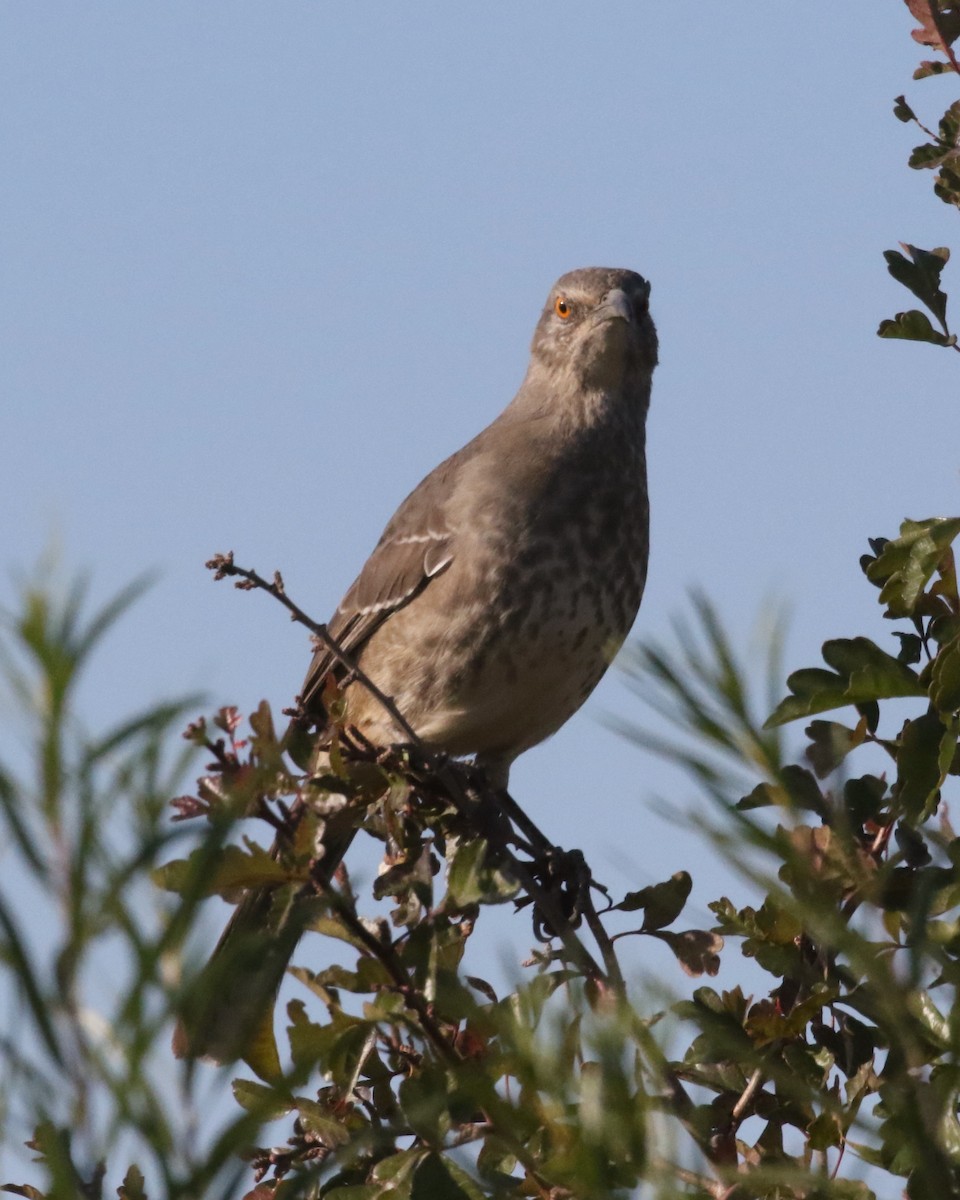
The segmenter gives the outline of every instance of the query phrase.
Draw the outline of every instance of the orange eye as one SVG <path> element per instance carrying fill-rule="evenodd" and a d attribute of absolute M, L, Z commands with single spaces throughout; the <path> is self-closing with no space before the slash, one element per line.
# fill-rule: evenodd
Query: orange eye
<path fill-rule="evenodd" d="M 565 321 L 571 315 L 572 309 L 570 304 L 564 296 L 558 296 L 555 302 L 554 308 L 557 316 Z"/>

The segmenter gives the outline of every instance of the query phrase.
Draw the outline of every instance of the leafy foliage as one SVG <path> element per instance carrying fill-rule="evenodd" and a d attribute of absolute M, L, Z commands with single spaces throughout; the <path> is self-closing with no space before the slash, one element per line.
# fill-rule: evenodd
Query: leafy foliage
<path fill-rule="evenodd" d="M 955 346 L 956 338 L 949 330 L 946 321 L 947 296 L 940 287 L 940 275 L 949 258 L 949 250 L 942 247 L 928 251 L 903 243 L 905 255 L 895 251 L 884 252 L 890 274 L 913 293 L 935 316 L 943 332 L 935 330 L 926 314 L 916 309 L 898 313 L 894 319 L 882 321 L 878 329 L 878 336 L 928 342 L 943 346 Z"/>
<path fill-rule="evenodd" d="M 903 253 L 892 250 L 883 252 L 890 274 L 913 293 L 935 318 L 937 329 L 924 311 L 913 309 L 897 313 L 894 318 L 881 321 L 877 331 L 880 337 L 926 342 L 959 350 L 956 337 L 949 329 L 946 316 L 947 298 L 940 285 L 940 276 L 950 256 L 949 249 L 942 247 L 926 250 L 901 242 Z M 940 119 L 936 134 L 922 122 L 902 94 L 895 99 L 893 113 L 901 122 L 914 124 L 929 139 L 912 150 L 908 163 L 913 169 L 934 171 L 934 193 L 945 203 L 960 208 L 960 101 L 953 102 Z M 915 79 L 959 71 L 952 45 L 960 35 L 960 9 L 950 0 L 905 0 L 910 12 L 921 24 L 912 34 L 914 40 L 939 52 L 944 58 L 922 61 L 914 75 Z"/>
<path fill-rule="evenodd" d="M 248 1149 L 258 1196 L 624 1196 L 646 1181 L 663 1195 L 789 1197 L 872 1195 L 863 1172 L 902 1176 L 911 1197 L 960 1195 L 960 1138 L 954 1016 L 960 979 L 960 844 L 942 807 L 942 790 L 955 772 L 960 716 L 952 667 L 960 610 L 952 545 L 960 520 L 906 521 L 895 540 L 875 539 L 862 565 L 889 616 L 909 626 L 894 635 L 899 657 L 862 638 L 828 643 L 822 691 L 809 671 L 790 676 L 792 694 L 762 726 L 743 671 L 708 601 L 697 599 L 694 624 L 678 628 L 678 653 L 650 645 L 635 648 L 632 670 L 649 700 L 678 730 L 675 738 L 642 732 L 639 741 L 686 767 L 719 807 L 713 840 L 760 893 L 759 903 L 713 902 L 713 930 L 678 928 L 692 885 L 687 871 L 615 899 L 584 875 L 577 855 L 562 856 L 508 800 L 486 790 L 481 776 L 408 747 L 379 751 L 342 732 L 332 758 L 338 772 L 318 776 L 288 769 L 266 705 L 253 714 L 251 738 L 239 740 L 239 714 L 229 709 L 187 731 L 213 757 L 195 795 L 177 800 L 180 815 L 205 818 L 213 831 L 200 850 L 154 873 L 190 910 L 200 894 L 237 898 L 249 888 L 310 895 L 310 927 L 340 945 L 336 961 L 324 969 L 293 969 L 306 994 L 288 1004 L 284 1052 L 262 1028 L 242 1048 L 252 1073 L 232 1085 L 249 1134 L 268 1121 L 289 1121 L 286 1143 Z M 691 975 L 715 974 L 724 940 L 735 943 L 768 982 L 753 992 L 703 986 L 661 1011 L 625 984 L 620 951 L 638 936 L 665 942 Z M 485 906 L 507 903 L 534 909 L 543 940 L 528 962 L 531 978 L 503 997 L 469 963 L 471 938 Z M 329 882 L 316 872 L 315 848 L 332 795 L 346 796 L 364 832 L 382 845 L 384 866 L 371 897 L 391 908 L 365 912 L 345 867 Z M 839 719 L 809 723 L 806 764 L 785 762 L 777 729 L 783 721 L 830 707 Z M 46 1123 L 33 1139 L 50 1173 L 79 1173 L 65 1128 Z M 283 834 L 276 853 L 222 841 L 228 823 L 254 818 Z M 887 757 L 892 773 L 839 774 L 855 753 Z M 895 732 L 881 728 L 886 704 L 917 706 Z M 123 1186 L 134 1195 L 145 1186 L 133 1170 Z"/>
<path fill-rule="evenodd" d="M 695 880 L 689 872 L 613 897 L 578 854 L 556 848 L 509 796 L 491 789 L 482 775 L 411 746 L 376 749 L 341 727 L 322 771 L 304 770 L 262 704 L 241 738 L 242 716 L 230 707 L 187 728 L 188 752 L 172 754 L 168 734 L 192 700 L 157 706 L 94 737 L 77 722 L 76 686 L 106 632 L 138 594 L 138 584 L 88 618 L 82 586 L 60 596 L 42 580 L 24 590 L 19 611 L 4 617 L 0 647 L 7 684 L 27 725 L 28 772 L 0 763 L 0 821 L 15 864 L 0 883 L 0 988 L 15 1007 L 17 1032 L 3 1038 L 2 1128 L 8 1143 L 29 1131 L 38 1184 L 7 1184 L 3 1190 L 36 1199 L 103 1196 L 108 1170 L 131 1161 L 115 1190 L 124 1199 L 247 1194 L 248 1199 L 423 1200 L 618 1198 L 634 1194 L 738 1200 L 861 1200 L 903 1192 L 913 1199 L 960 1197 L 960 848 L 948 808 L 960 770 L 960 607 L 954 551 L 960 517 L 904 521 L 896 538 L 874 538 L 860 565 L 892 625 L 890 641 L 844 635 L 823 644 L 823 664 L 792 672 L 783 697 L 776 636 L 771 641 L 762 703 L 710 603 L 698 595 L 673 647 L 634 646 L 629 675 L 662 724 L 621 731 L 688 772 L 716 814 L 701 832 L 751 901 L 716 898 L 711 929 L 688 928 L 682 917 Z M 183 950 L 204 896 L 259 906 L 263 949 L 306 928 L 335 950 L 330 965 L 291 969 L 302 990 L 286 1007 L 281 1047 L 272 1022 L 238 1023 L 237 1055 L 248 1067 L 231 1085 L 238 1115 L 213 1131 L 201 1118 L 196 1064 L 174 1074 L 165 1036 L 174 1018 L 196 1014 L 210 985 Z M 879 334 L 956 348 L 941 280 L 950 252 L 907 245 L 885 254 L 889 271 L 922 305 L 881 324 Z M 500 995 L 475 961 L 474 932 L 488 907 L 509 905 L 531 919 L 532 948 L 521 984 Z M 932 134 L 900 96 L 893 112 L 928 136 L 909 165 L 935 171 L 935 194 L 960 207 L 960 105 L 951 105 Z M 912 36 L 940 56 L 921 64 L 915 77 L 957 72 L 960 7 L 945 0 L 905 0 L 919 26 Z M 630 953 L 652 941 L 669 948 L 695 986 L 671 1003 L 633 986 Z M 382 867 L 368 895 L 360 895 L 347 869 L 322 864 L 323 835 L 342 822 L 377 849 Z M 172 860 L 164 807 L 197 746 L 209 760 L 193 794 L 175 799 L 176 817 L 207 826 L 182 858 Z M 265 589 L 324 638 L 286 595 L 279 574 L 269 583 L 222 555 L 211 565 L 245 587 Z M 803 719 L 807 741 L 798 761 L 787 761 L 783 726 Z M 254 821 L 277 839 L 269 852 L 248 835 Z M 712 987 L 721 962 L 740 982 Z"/>
<path fill-rule="evenodd" d="M 944 805 L 943 788 L 959 770 L 960 696 L 954 689 L 954 660 L 960 608 L 952 543 L 960 531 L 957 520 L 904 521 L 899 539 L 876 539 L 862 564 L 892 619 L 907 620 L 919 651 L 917 670 L 863 638 L 828 642 L 822 651 L 832 670 L 808 669 L 789 676 L 790 696 L 779 704 L 763 728 L 828 710 L 851 709 L 853 722 L 815 720 L 807 726 L 806 762 L 781 764 L 742 704 L 743 684 L 717 686 L 732 674 L 730 649 L 718 642 L 716 617 L 700 599 L 700 648 L 688 628 L 680 630 L 681 666 L 655 646 L 638 650 L 633 669 L 640 690 L 686 735 L 689 744 L 643 734 L 643 743 L 686 767 L 718 804 L 717 843 L 765 896 L 760 906 L 739 907 L 725 897 L 711 905 L 720 933 L 740 946 L 775 985 L 761 998 L 701 988 L 674 1009 L 698 1030 L 677 1074 L 714 1095 L 709 1112 L 750 1113 L 764 1123 L 752 1141 L 737 1140 L 737 1159 L 750 1196 L 869 1195 L 833 1178 L 851 1158 L 904 1178 L 909 1197 L 960 1196 L 960 1140 L 956 1021 L 960 970 L 957 912 L 960 901 L 960 845 Z M 869 750 L 887 759 L 892 773 L 840 774 L 852 754 Z M 915 709 L 905 720 L 897 708 L 898 732 L 881 732 L 881 715 L 895 697 L 914 697 Z M 737 801 L 744 773 L 752 765 L 761 765 L 767 778 Z M 820 1160 L 821 1182 L 801 1175 Z M 776 811 L 776 823 L 763 819 L 763 809 Z"/>
<path fill-rule="evenodd" d="M 647 1169 L 647 1125 L 665 1087 L 683 1089 L 628 997 L 613 943 L 627 937 L 654 937 L 670 947 L 689 974 L 716 973 L 722 940 L 716 932 L 671 928 L 682 912 L 692 882 L 685 873 L 649 888 L 594 906 L 578 855 L 564 856 L 473 771 L 428 757 L 416 747 L 379 752 L 342 731 L 332 757 L 341 773 L 317 777 L 280 768 L 282 747 L 262 706 L 250 743 L 207 739 L 215 776 L 206 776 L 190 810 L 217 823 L 224 808 L 238 809 L 231 781 L 240 779 L 247 810 L 281 833 L 273 856 L 226 846 L 202 862 L 203 890 L 230 895 L 240 878 L 277 888 L 293 885 L 310 893 L 310 928 L 340 942 L 340 960 L 324 970 L 293 969 L 320 1006 L 321 1020 L 299 999 L 288 1005 L 286 1068 L 270 1035 L 261 1030 L 243 1046 L 243 1057 L 259 1078 L 236 1081 L 238 1101 L 259 1115 L 295 1114 L 287 1146 L 252 1151 L 255 1172 L 283 1188 L 331 1197 L 381 1195 L 386 1183 L 396 1196 L 529 1195 L 616 1194 L 635 1185 Z M 482 907 L 510 902 L 533 907 L 545 940 L 531 957 L 534 978 L 504 998 L 468 966 L 469 943 Z M 327 884 L 314 852 L 331 795 L 347 796 L 364 831 L 385 847 L 372 899 L 390 903 L 390 916 L 363 912 L 345 867 Z M 158 871 L 159 882 L 192 896 L 200 885 L 190 859 Z M 607 931 L 604 924 L 617 914 L 638 927 Z M 236 714 L 224 711 L 217 720 L 221 728 L 236 730 Z M 589 947 L 577 929 L 583 916 L 597 948 Z M 310 813 L 296 815 L 308 793 Z M 312 822 L 313 834 L 302 837 L 303 821 Z"/>
<path fill-rule="evenodd" d="M 0 656 L 8 709 L 19 717 L 20 748 L 9 738 L 9 760 L 0 763 L 0 826 L 6 854 L 0 886 L 0 995 L 8 1018 L 0 1043 L 3 1085 L 0 1089 L 0 1143 L 8 1148 L 33 1129 L 29 1145 L 43 1168 L 45 1186 L 6 1185 L 15 1195 L 68 1197 L 100 1195 L 107 1159 L 117 1149 L 140 1158 L 169 1196 L 209 1194 L 212 1182 L 238 1176 L 234 1155 L 248 1141 L 250 1121 L 243 1116 L 212 1138 L 199 1137 L 192 1080 L 184 1077 L 177 1086 L 158 1047 L 170 1019 L 175 948 L 194 919 L 197 897 L 159 912 L 148 872 L 171 848 L 167 806 L 193 755 L 171 745 L 171 734 L 200 700 L 195 695 L 153 706 L 103 731 L 88 732 L 78 720 L 77 694 L 106 635 L 145 589 L 139 581 L 88 615 L 88 587 L 82 579 L 63 589 L 46 570 L 23 587 L 18 611 L 0 613 Z M 132 1199 L 144 1195 L 140 1167 L 132 1166 L 119 1193 Z M 19 772 L 10 759 L 26 763 Z"/>

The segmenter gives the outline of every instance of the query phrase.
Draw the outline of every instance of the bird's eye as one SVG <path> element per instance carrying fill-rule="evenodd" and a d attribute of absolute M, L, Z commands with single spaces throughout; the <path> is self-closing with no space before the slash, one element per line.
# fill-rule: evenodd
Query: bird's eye
<path fill-rule="evenodd" d="M 572 309 L 570 304 L 566 298 L 562 295 L 557 297 L 554 307 L 557 316 L 565 321 L 571 315 Z"/>

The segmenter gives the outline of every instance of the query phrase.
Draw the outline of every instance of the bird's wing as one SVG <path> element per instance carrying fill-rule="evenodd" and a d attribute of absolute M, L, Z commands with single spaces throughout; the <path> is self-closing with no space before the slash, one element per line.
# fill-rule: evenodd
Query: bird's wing
<path fill-rule="evenodd" d="M 347 592 L 328 626 L 329 633 L 355 659 L 370 636 L 391 613 L 406 605 L 453 562 L 456 535 L 446 519 L 446 509 L 461 452 L 442 463 L 401 504 L 357 578 Z M 324 680 L 335 662 L 329 651 L 320 646 L 313 658 L 301 691 L 301 701 L 307 711 L 319 709 Z"/>

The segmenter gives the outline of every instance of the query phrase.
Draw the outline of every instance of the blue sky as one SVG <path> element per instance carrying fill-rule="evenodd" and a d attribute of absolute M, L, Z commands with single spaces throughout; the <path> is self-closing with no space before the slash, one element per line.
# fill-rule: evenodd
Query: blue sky
<path fill-rule="evenodd" d="M 307 639 L 268 599 L 214 585 L 202 564 L 214 551 L 233 549 L 240 563 L 283 572 L 290 593 L 319 620 L 330 614 L 398 502 L 429 468 L 487 423 L 511 397 L 524 372 L 529 338 L 548 287 L 564 271 L 582 265 L 632 266 L 650 279 L 662 346 L 649 427 L 653 544 L 649 587 L 635 632 L 664 638 L 691 585 L 704 587 L 743 644 L 763 603 L 778 596 L 793 610 L 787 666 L 812 665 L 826 636 L 888 633 L 856 564 L 869 536 L 893 534 L 902 518 L 959 511 L 954 354 L 874 337 L 877 322 L 911 302 L 886 273 L 880 252 L 903 240 L 927 247 L 952 242 L 955 216 L 904 163 L 915 137 L 890 114 L 900 91 L 934 122 L 954 94 L 950 78 L 914 84 L 910 16 L 902 3 L 657 5 L 642 0 L 524 5 L 167 2 L 149 6 L 97 1 L 86 5 L 6 5 L 0 59 L 0 378 L 6 449 L 0 481 L 0 603 L 47 546 L 58 545 L 66 569 L 89 568 L 101 599 L 148 568 L 160 581 L 118 629 L 86 689 L 84 719 L 95 727 L 162 696 L 200 688 L 249 712 L 264 695 L 279 710 L 298 689 L 309 655 Z M 516 764 L 512 790 L 561 845 L 581 845 L 598 874 L 615 886 L 643 886 L 693 863 L 700 902 L 737 889 L 700 843 L 650 811 L 649 796 L 687 812 L 691 790 L 599 723 L 604 710 L 647 719 L 613 673 L 568 728 Z"/>

